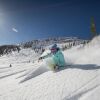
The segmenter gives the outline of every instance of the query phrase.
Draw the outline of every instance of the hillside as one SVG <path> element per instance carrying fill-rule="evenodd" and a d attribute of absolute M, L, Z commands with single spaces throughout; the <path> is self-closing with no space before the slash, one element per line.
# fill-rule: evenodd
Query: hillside
<path fill-rule="evenodd" d="M 67 64 L 72 66 L 66 66 L 66 68 L 54 73 L 50 70 L 49 69 L 45 62 L 45 58 L 43 61 L 38 62 L 37 59 L 40 55 L 40 54 L 35 53 L 33 49 L 27 48 L 29 49 L 23 49 L 18 53 L 19 52 L 14 52 L 11 54 L 0 57 L 0 100 L 99 100 L 100 88 L 100 55 L 99 50 L 100 52 L 100 46 L 99 42 L 100 40 L 100 36 L 94 38 L 91 42 L 83 47 L 84 46 L 79 45 L 75 46 L 70 49 L 67 49 L 63 51 L 64 56 Z M 9 67 L 9 64 L 12 64 L 12 67 Z"/>

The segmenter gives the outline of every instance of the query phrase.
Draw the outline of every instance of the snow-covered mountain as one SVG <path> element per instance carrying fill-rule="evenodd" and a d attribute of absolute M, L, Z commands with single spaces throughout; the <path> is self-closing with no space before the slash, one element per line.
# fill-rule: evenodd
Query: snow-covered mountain
<path fill-rule="evenodd" d="M 29 48 L 25 49 L 21 48 L 20 52 L 12 52 L 11 54 L 5 55 L 0 57 L 0 100 L 99 100 L 100 88 L 100 52 L 99 54 L 100 48 L 100 36 L 99 36 L 95 38 L 89 43 L 84 46 L 80 43 L 79 45 L 75 45 L 70 49 L 65 49 L 63 52 L 66 61 L 66 65 L 67 64 L 71 66 L 66 66 L 66 68 L 54 73 L 50 70 L 46 64 L 46 58 L 42 61 L 38 62 L 37 58 L 41 56 L 39 55 L 41 54 L 35 53 L 34 49 Z M 65 42 L 58 43 L 59 46 L 63 46 L 68 43 L 64 41 Z M 48 47 L 50 45 L 47 45 L 47 49 Z M 46 49 L 45 54 L 47 51 Z M 11 64 L 12 66 L 9 65 Z"/>
<path fill-rule="evenodd" d="M 4 45 L 0 46 L 0 56 L 11 53 L 14 51 L 15 51 L 19 52 L 21 49 L 30 48 L 35 49 L 33 50 L 37 53 L 42 53 L 43 49 L 45 49 L 45 48 L 50 46 L 51 45 L 55 43 L 59 44 L 59 45 L 63 50 L 68 49 L 74 46 L 82 44 L 84 45 L 90 41 L 88 40 L 86 40 L 80 39 L 76 37 L 59 37 L 57 38 L 49 38 L 43 39 L 39 40 L 41 39 L 31 41 L 25 42 L 15 45 Z"/>
<path fill-rule="evenodd" d="M 0 46 L 0 56 L 11 53 L 13 51 L 18 51 L 19 52 L 20 51 L 20 47 L 17 45 L 4 45 Z"/>
<path fill-rule="evenodd" d="M 22 43 L 20 43 L 20 46 L 23 48 L 30 48 L 30 47 L 34 48 L 38 48 L 48 46 L 53 44 L 56 43 L 60 44 L 65 43 L 71 43 L 69 44 L 73 43 L 71 44 L 76 45 L 83 43 L 83 44 L 89 42 L 89 40 L 86 40 L 80 39 L 76 37 L 55 37 L 57 38 L 52 38 L 40 39 L 26 42 Z"/>

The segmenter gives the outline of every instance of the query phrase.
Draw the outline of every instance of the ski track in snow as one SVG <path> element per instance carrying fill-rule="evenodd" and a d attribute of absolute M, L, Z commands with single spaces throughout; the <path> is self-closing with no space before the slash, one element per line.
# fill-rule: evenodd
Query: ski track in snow
<path fill-rule="evenodd" d="M 62 76 L 64 76 L 59 74 L 60 73 L 64 74 L 63 73 L 63 71 L 66 72 L 64 71 L 70 70 L 71 72 L 71 69 L 67 69 L 62 71 L 56 73 L 52 73 L 51 71 L 45 73 L 37 77 L 36 78 L 29 81 L 27 81 L 24 83 L 21 83 L 24 84 L 24 85 L 25 86 L 21 85 L 17 88 L 13 90 L 9 91 L 11 93 L 7 93 L 5 97 L 5 94 L 1 96 L 0 100 L 4 100 L 2 99 L 7 100 L 9 100 L 10 97 L 10 100 L 14 100 L 12 99 L 17 100 L 77 100 L 82 96 L 84 95 L 82 94 L 89 93 L 87 92 L 91 91 L 96 88 L 96 85 L 93 86 L 86 90 L 86 88 L 84 91 L 84 88 L 88 87 L 88 83 L 89 85 L 98 75 L 95 76 L 85 83 L 77 89 L 76 89 L 70 93 L 69 94 L 65 99 L 64 96 L 63 96 L 65 92 L 64 92 L 66 89 L 65 90 L 66 84 L 69 84 L 68 79 L 67 82 L 63 83 L 59 82 L 61 81 L 64 82 L 65 78 L 64 80 Z M 38 93 L 41 93 L 39 94 L 35 94 L 33 97 L 33 93 L 36 91 L 38 91 Z M 45 78 L 51 80 L 49 81 L 50 83 L 48 84 L 46 79 L 45 81 Z M 33 88 L 31 91 L 31 86 L 35 87 L 35 91 Z M 47 90 L 50 89 L 51 87 L 51 91 L 48 92 Z M 56 93 L 60 95 L 57 98 Z M 53 92 L 55 95 L 52 94 L 52 90 Z M 47 74 L 47 76 L 46 78 L 45 74 Z M 43 86 L 42 88 L 43 84 L 45 84 L 44 87 Z M 70 82 L 72 81 L 69 78 Z M 41 78 L 43 79 L 39 79 L 39 77 Z M 29 83 L 27 84 L 25 84 L 27 82 Z M 57 83 L 61 83 L 61 85 L 59 84 Z M 68 75 L 66 78 L 67 80 Z M 59 86 L 60 90 L 58 88 Z M 12 97 L 9 96 L 12 95 Z M 17 75 L 18 76 L 21 74 Z M 43 76 L 44 78 L 41 77 Z M 58 82 L 55 81 L 60 81 Z M 56 90 L 58 89 L 59 91 Z M 75 70 L 74 68 L 73 70 Z M 48 74 L 46 73 L 50 73 Z M 30 75 L 32 75 L 31 73 Z M 36 79 L 36 83 L 35 81 Z M 83 87 L 83 91 L 82 89 Z M 58 77 L 60 78 L 57 78 Z M 33 86 L 34 85 L 36 86 Z M 50 85 L 52 86 L 49 86 Z M 25 92 L 22 92 L 23 91 Z M 15 95 L 16 94 L 18 95 Z M 3 99 L 2 98 L 3 96 Z"/>
<path fill-rule="evenodd" d="M 35 82 L 31 80 L 30 81 L 27 86 L 26 83 L 24 87 L 19 87 L 21 88 L 17 89 L 19 94 L 21 94 L 21 96 L 18 96 L 17 94 L 16 98 L 18 98 L 15 100 L 77 100 L 84 94 L 89 92 L 90 91 L 91 91 L 97 87 L 96 82 L 95 85 L 93 82 L 95 82 L 95 81 L 97 77 L 97 76 L 99 77 L 100 75 L 96 75 L 95 75 L 88 81 L 82 85 L 77 89 L 76 89 L 67 96 L 66 99 L 63 99 L 64 95 L 63 97 L 65 86 L 66 88 L 66 85 L 68 82 L 63 83 L 62 85 L 61 85 L 57 83 L 61 83 L 60 80 L 62 80 L 63 77 L 61 77 L 63 76 L 57 73 L 62 73 L 62 70 L 61 72 L 53 73 L 49 71 L 50 77 L 47 73 L 45 73 L 40 76 L 37 77 L 36 80 L 37 78 L 36 82 Z M 44 78 L 41 77 L 41 76 L 44 76 L 45 78 L 51 79 L 50 80 L 50 85 L 51 85 L 50 87 L 46 80 L 43 80 Z M 41 94 L 43 95 L 36 94 L 38 95 L 33 97 L 33 93 L 36 91 L 38 91 L 38 93 L 44 92 Z M 54 96 L 52 93 L 52 89 L 54 90 L 53 93 L 56 94 L 56 93 L 59 94 L 58 99 L 55 94 Z M 32 85 L 36 85 L 33 87 L 35 87 L 35 91 L 34 89 L 30 90 L 30 89 Z M 59 88 L 60 86 L 61 90 L 57 91 L 58 86 Z M 92 86 L 89 84 L 94 84 L 91 88 L 90 86 L 89 88 L 89 85 Z M 43 86 L 45 87 L 40 87 L 44 85 L 42 83 L 43 83 L 45 83 L 47 84 Z M 51 88 L 51 91 L 47 92 L 49 91 L 45 91 Z M 49 76 L 47 77 L 46 77 L 44 75 L 46 74 Z M 39 77 L 43 78 L 41 79 L 39 79 Z M 7 98 L 9 97 L 9 93 L 7 97 Z M 15 89 L 15 93 L 16 95 L 16 91 Z M 22 93 L 20 92 L 25 91 Z M 70 68 L 69 71 L 71 71 Z M 58 76 L 59 78 L 59 79 L 57 78 Z M 55 81 L 60 81 L 58 82 Z M 64 80 L 62 81 L 64 82 Z M 42 82 L 41 84 L 41 80 Z M 27 93 L 27 97 L 26 95 Z M 13 100 L 12 98 L 11 100 Z M 38 84 L 35 84 L 36 83 Z"/>
<path fill-rule="evenodd" d="M 99 80 L 100 80 L 100 74 L 98 75 L 97 75 L 90 80 L 86 83 L 84 84 L 79 88 L 74 91 L 69 95 L 62 100 L 79 100 L 79 98 L 87 94 L 89 93 L 87 92 L 91 92 L 97 88 L 100 87 L 100 83 L 96 84 L 98 83 L 94 83 Z M 90 85 L 93 84 L 92 86 Z"/>

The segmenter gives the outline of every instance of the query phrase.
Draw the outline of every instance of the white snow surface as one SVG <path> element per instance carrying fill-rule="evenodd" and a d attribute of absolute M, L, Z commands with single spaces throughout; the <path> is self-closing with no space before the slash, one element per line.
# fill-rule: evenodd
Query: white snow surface
<path fill-rule="evenodd" d="M 100 48 L 100 36 L 97 36 L 99 37 L 94 38 L 90 43 L 83 47 L 81 46 L 74 47 L 71 49 L 67 50 L 63 52 L 66 62 L 66 64 L 70 65 L 63 69 L 56 72 L 50 71 L 47 65 L 46 66 L 45 60 L 41 61 L 40 62 L 36 61 L 38 59 L 39 55 L 35 54 L 33 50 L 29 49 L 24 49 L 19 52 L 21 53 L 14 52 L 11 54 L 0 57 L 0 100 L 100 100 L 100 73 L 100 52 L 99 54 Z M 9 67 L 10 64 L 12 64 L 12 67 Z"/>

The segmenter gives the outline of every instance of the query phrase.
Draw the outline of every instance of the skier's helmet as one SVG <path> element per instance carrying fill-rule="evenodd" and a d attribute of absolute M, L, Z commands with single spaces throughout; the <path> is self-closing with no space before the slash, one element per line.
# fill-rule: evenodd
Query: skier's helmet
<path fill-rule="evenodd" d="M 52 44 L 51 51 L 53 53 L 57 52 L 58 49 L 57 44 L 54 44 L 53 46 Z"/>

